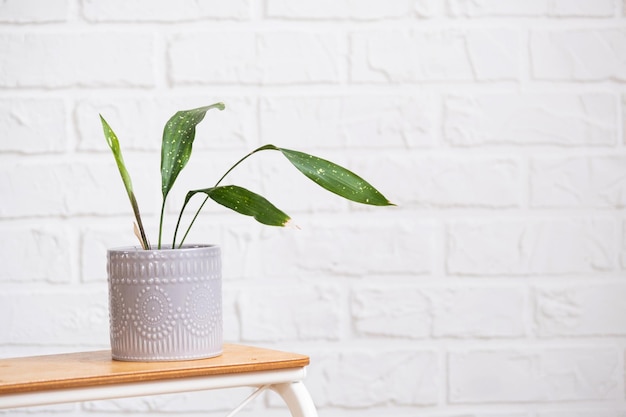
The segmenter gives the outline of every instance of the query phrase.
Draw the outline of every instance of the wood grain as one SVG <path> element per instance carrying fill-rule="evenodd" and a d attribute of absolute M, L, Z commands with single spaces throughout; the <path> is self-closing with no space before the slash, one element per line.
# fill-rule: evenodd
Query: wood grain
<path fill-rule="evenodd" d="M 309 357 L 304 355 L 248 346 L 232 344 L 224 344 L 224 352 L 221 356 L 208 359 L 168 362 L 125 362 L 112 360 L 110 350 L 4 359 L 0 359 L 0 394 L 49 390 L 145 381 L 149 381 L 198 376 L 216 375 L 303 367 L 309 364 Z"/>

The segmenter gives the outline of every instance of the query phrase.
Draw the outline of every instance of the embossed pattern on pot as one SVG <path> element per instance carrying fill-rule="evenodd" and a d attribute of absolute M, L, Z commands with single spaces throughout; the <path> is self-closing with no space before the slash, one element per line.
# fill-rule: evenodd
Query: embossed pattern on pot
<path fill-rule="evenodd" d="M 128 248 L 112 249 L 108 251 L 110 338 L 113 358 L 118 360 L 141 361 L 182 360 L 212 357 L 221 354 L 223 333 L 222 321 L 221 274 L 221 260 L 219 247 L 190 245 L 180 250 L 161 250 L 145 251 L 138 248 Z"/>

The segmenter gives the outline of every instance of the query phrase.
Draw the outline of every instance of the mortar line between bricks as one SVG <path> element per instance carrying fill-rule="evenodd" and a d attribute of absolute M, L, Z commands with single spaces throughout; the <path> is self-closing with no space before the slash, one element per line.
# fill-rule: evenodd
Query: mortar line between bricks
<path fill-rule="evenodd" d="M 304 83 L 270 84 L 252 84 L 241 85 L 232 82 L 224 83 L 219 82 L 169 86 L 161 92 L 154 86 L 149 87 L 87 86 L 46 87 L 38 86 L 5 87 L 0 90 L 0 98 L 11 98 L 18 97 L 29 98 L 57 96 L 68 96 L 77 97 L 97 93 L 103 97 L 150 97 L 163 94 L 167 97 L 183 97 L 195 93 L 199 88 L 209 90 L 214 94 L 245 95 L 252 93 L 259 94 L 290 96 L 311 96 L 368 95 L 381 95 L 392 94 L 410 97 L 431 94 L 468 94 L 485 95 L 490 94 L 515 95 L 609 93 L 614 94 L 626 94 L 626 83 L 615 81 L 605 81 L 580 82 L 564 80 L 556 84 L 547 80 L 535 79 L 524 85 L 524 91 L 520 90 L 519 82 L 515 80 L 495 81 L 482 83 L 471 80 L 449 80 L 440 79 L 396 83 L 390 84 L 380 83 L 350 82 L 345 84 L 333 83 L 308 84 Z M 406 88 L 419 88 L 421 90 L 411 91 Z"/>

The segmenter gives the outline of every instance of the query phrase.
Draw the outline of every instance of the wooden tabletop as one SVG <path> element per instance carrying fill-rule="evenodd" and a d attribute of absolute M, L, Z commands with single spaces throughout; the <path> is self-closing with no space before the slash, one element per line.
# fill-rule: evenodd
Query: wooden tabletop
<path fill-rule="evenodd" d="M 309 356 L 241 345 L 225 344 L 223 355 L 214 358 L 197 360 L 166 362 L 125 362 L 112 360 L 110 350 L 16 358 L 0 359 L 0 395 L 12 393 L 41 391 L 55 389 L 71 388 L 187 377 L 215 375 L 284 369 L 303 367 L 309 364 Z"/>

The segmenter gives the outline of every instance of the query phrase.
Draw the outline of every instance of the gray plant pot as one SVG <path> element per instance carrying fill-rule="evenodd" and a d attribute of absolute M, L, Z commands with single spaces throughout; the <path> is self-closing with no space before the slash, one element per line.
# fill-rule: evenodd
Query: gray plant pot
<path fill-rule="evenodd" d="M 221 256 L 219 247 L 212 245 L 186 245 L 182 248 L 174 250 L 143 250 L 134 246 L 108 250 L 108 265 L 110 336 L 113 359 L 127 361 L 169 361 L 208 358 L 222 354 L 223 336 L 221 278 Z"/>

